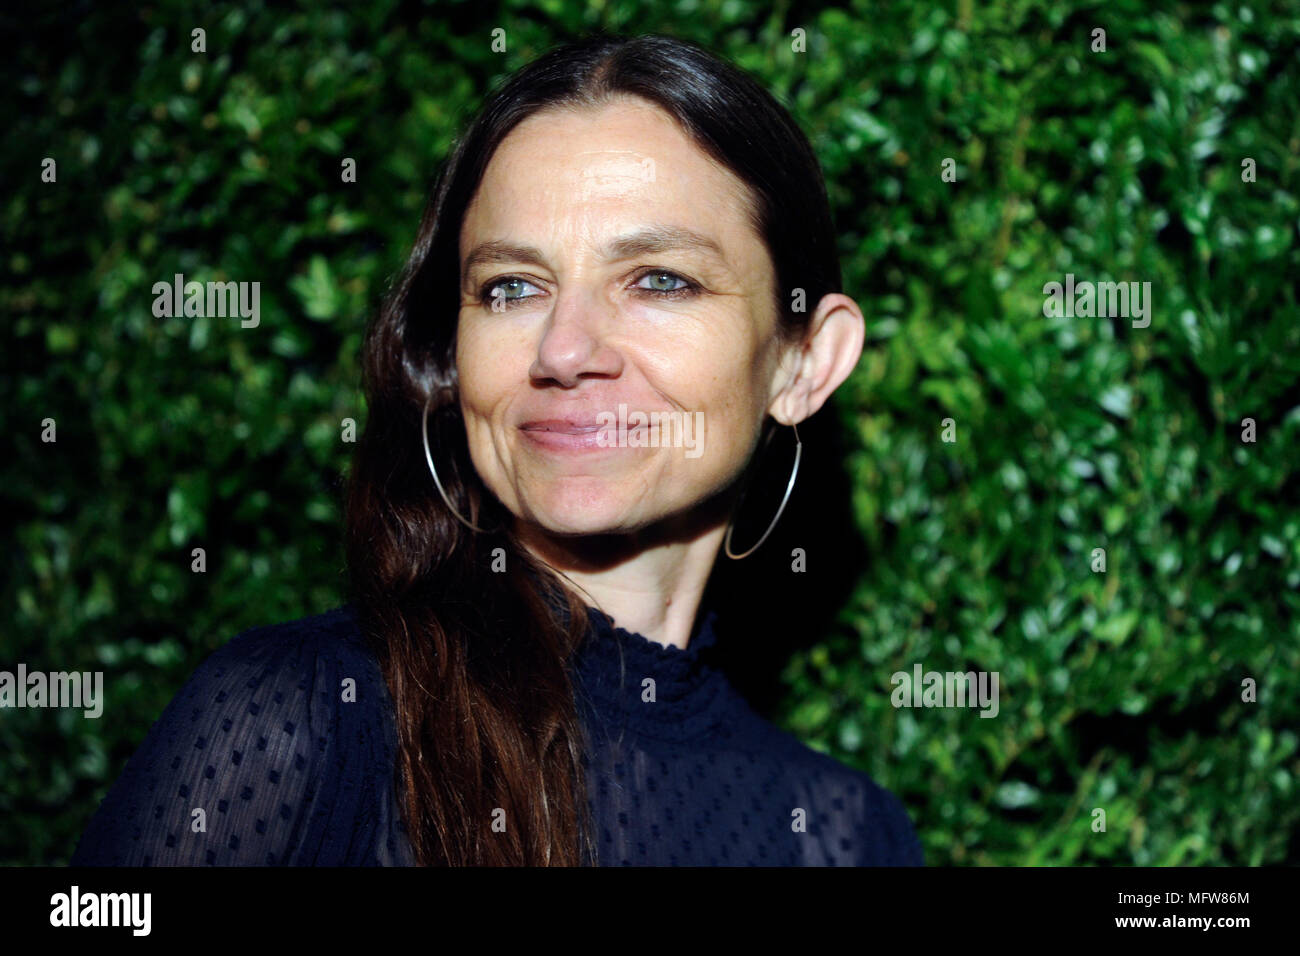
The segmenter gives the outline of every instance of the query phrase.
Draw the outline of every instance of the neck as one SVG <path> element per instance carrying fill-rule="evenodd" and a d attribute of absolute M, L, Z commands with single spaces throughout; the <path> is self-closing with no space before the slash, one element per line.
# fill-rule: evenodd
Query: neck
<path fill-rule="evenodd" d="M 534 523 L 518 522 L 517 529 L 521 543 L 573 585 L 591 605 L 611 616 L 617 625 L 664 645 L 685 649 L 689 643 L 705 588 L 725 534 L 727 519 L 696 514 L 660 522 L 634 533 L 556 537 Z"/>

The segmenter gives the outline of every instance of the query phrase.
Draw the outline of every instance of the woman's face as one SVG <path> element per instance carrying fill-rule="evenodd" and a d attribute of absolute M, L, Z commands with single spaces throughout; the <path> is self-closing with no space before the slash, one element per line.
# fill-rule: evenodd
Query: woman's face
<path fill-rule="evenodd" d="M 496 150 L 465 218 L 460 237 L 461 288 L 456 359 L 471 459 L 484 483 L 514 515 L 561 535 L 630 532 L 691 509 L 728 485 L 748 461 L 773 398 L 786 381 L 777 333 L 772 262 L 748 218 L 748 193 L 742 182 L 696 147 L 665 112 L 641 99 L 625 98 L 594 111 L 541 111 L 517 126 Z"/>

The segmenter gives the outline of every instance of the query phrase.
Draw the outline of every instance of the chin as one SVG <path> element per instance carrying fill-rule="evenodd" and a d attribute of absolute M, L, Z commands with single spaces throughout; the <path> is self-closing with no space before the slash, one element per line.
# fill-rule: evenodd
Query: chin
<path fill-rule="evenodd" d="M 628 533 L 649 523 L 636 517 L 638 502 L 631 500 L 628 494 L 628 484 L 614 484 L 602 481 L 577 482 L 571 480 L 553 483 L 544 493 L 524 496 L 523 510 L 528 519 L 551 533 L 563 535 L 583 535 Z"/>
<path fill-rule="evenodd" d="M 560 537 L 583 537 L 597 535 L 621 533 L 624 529 L 603 521 L 584 518 L 571 520 L 547 516 L 532 519 L 548 534 Z"/>

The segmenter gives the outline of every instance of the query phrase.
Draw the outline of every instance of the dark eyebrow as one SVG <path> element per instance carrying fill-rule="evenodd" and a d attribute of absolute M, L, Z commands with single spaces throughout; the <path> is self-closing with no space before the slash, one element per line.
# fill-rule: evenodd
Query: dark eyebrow
<path fill-rule="evenodd" d="M 644 228 L 612 240 L 604 250 L 605 257 L 612 260 L 624 259 L 679 248 L 697 249 L 714 255 L 725 263 L 726 259 L 721 247 L 713 238 L 683 227 L 657 225 Z"/>
<path fill-rule="evenodd" d="M 720 245 L 713 238 L 683 227 L 657 225 L 640 229 L 610 241 L 601 251 L 607 260 L 615 261 L 680 248 L 696 249 L 714 255 L 726 266 L 727 260 Z M 476 264 L 497 262 L 522 262 L 542 264 L 544 259 L 542 253 L 534 247 L 514 244 L 503 240 L 494 240 L 481 243 L 470 252 L 465 261 L 464 272 L 468 273 Z"/>

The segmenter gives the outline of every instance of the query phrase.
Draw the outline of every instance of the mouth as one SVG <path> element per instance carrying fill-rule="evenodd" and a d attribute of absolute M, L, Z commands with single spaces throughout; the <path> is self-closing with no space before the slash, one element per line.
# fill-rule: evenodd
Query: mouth
<path fill-rule="evenodd" d="M 584 421 L 565 419 L 526 422 L 519 427 L 524 431 L 539 432 L 573 435 L 588 434 L 597 431 L 601 426 L 593 421 Z"/>
<path fill-rule="evenodd" d="M 520 433 L 528 444 L 537 449 L 552 453 L 579 453 L 588 455 L 604 452 L 610 454 L 629 450 L 626 441 L 620 443 L 618 429 L 590 420 L 564 419 L 527 421 L 519 426 Z M 623 436 L 643 431 L 643 425 L 626 430 Z"/>

